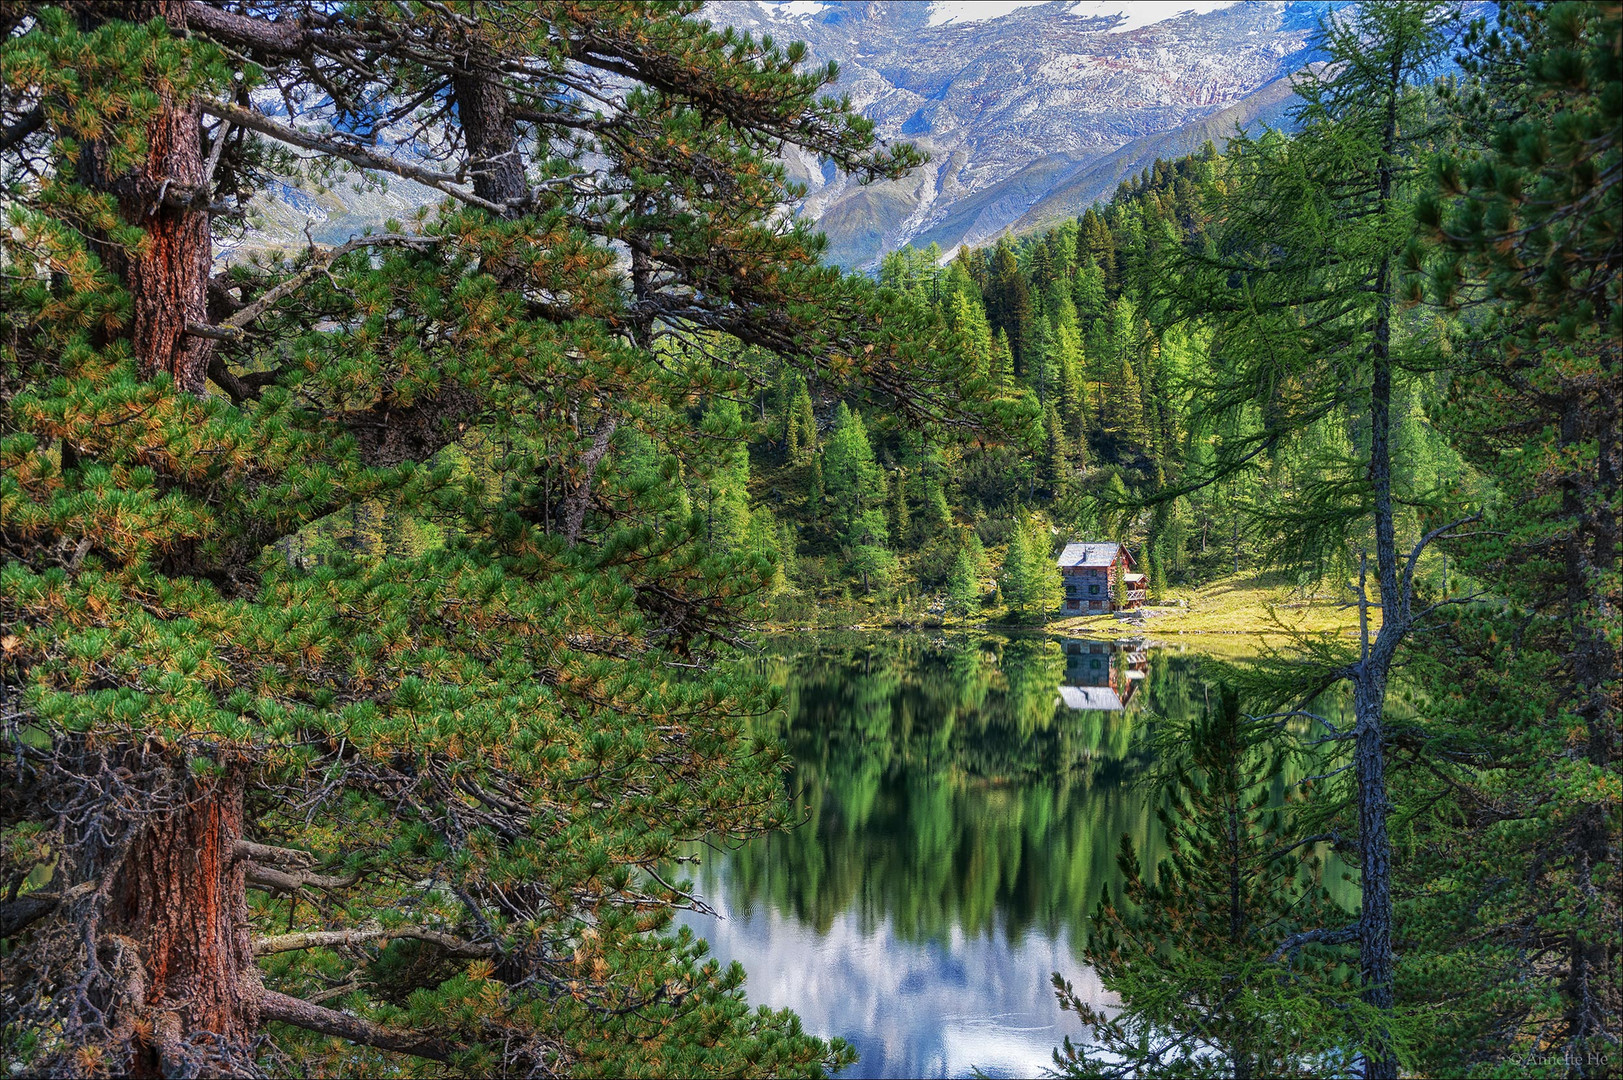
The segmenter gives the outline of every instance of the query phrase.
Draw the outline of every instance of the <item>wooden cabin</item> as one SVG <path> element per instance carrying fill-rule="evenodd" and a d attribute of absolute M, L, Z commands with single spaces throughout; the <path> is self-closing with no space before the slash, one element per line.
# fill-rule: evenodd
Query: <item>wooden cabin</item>
<path fill-rule="evenodd" d="M 1118 610 L 1116 600 L 1118 583 L 1125 584 L 1126 608 L 1136 608 L 1147 600 L 1146 575 L 1134 572 L 1132 559 L 1124 545 L 1112 542 L 1073 542 L 1066 544 L 1058 559 L 1058 566 L 1065 586 L 1065 598 L 1061 610 L 1061 614 L 1087 614 L 1106 613 Z"/>

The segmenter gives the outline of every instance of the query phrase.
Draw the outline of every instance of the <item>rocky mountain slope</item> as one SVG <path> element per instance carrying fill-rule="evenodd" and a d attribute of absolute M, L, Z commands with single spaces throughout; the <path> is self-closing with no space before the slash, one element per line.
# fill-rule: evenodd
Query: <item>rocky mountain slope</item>
<path fill-rule="evenodd" d="M 1336 0 L 932 0 L 712 0 L 702 14 L 714 23 L 807 43 L 810 63 L 838 61 L 842 73 L 836 89 L 875 122 L 883 139 L 915 141 L 932 159 L 901 181 L 862 186 L 803 155 L 789 159 L 790 174 L 809 190 L 792 210 L 815 220 L 830 237 L 829 259 L 847 267 L 872 267 L 881 255 L 906 243 L 980 246 L 1007 232 L 1030 232 L 1079 213 L 1150 162 L 1195 151 L 1208 138 L 1220 144 L 1240 125 L 1282 122 L 1290 96 L 1288 76 L 1310 62 L 1310 31 Z M 255 198 L 250 223 L 231 258 L 259 251 L 338 243 L 440 198 L 438 193 L 408 181 L 360 183 L 353 177 L 324 185 L 294 178 Z M 284 106 L 268 96 L 255 104 L 274 117 Z"/>
<path fill-rule="evenodd" d="M 1188 153 L 1209 137 L 1221 144 L 1237 124 L 1281 121 L 1289 95 L 1288 76 L 1308 63 L 1311 28 L 1331 5 L 1323 2 L 1234 3 L 1223 0 L 1122 0 L 1099 2 L 992 0 L 969 2 L 891 3 L 870 0 L 717 0 L 704 9 L 708 19 L 779 39 L 804 40 L 813 59 L 840 63 L 839 90 L 876 123 L 883 138 L 911 140 L 931 153 L 931 162 L 901 181 L 862 187 L 802 160 L 791 163 L 795 174 L 810 190 L 796 211 L 814 217 L 830 236 L 833 261 L 862 267 L 902 244 L 983 245 L 1007 230 L 1026 232 L 1080 211 L 1157 157 Z"/>

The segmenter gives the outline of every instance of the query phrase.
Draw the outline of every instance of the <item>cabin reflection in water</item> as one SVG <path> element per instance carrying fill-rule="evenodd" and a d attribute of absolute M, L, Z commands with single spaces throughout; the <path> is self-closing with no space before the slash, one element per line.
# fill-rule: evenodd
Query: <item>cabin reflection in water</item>
<path fill-rule="evenodd" d="M 1146 643 L 1142 640 L 1101 641 L 1066 637 L 1062 642 L 1066 663 L 1064 678 L 1057 690 L 1062 703 L 1073 710 L 1121 711 L 1128 708 L 1147 672 L 1148 660 Z"/>

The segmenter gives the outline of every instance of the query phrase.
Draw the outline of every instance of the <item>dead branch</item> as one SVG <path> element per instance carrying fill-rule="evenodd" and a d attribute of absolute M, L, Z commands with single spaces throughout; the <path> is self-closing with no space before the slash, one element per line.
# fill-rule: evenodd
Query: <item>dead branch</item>
<path fill-rule="evenodd" d="M 305 871 L 291 873 L 250 862 L 246 868 L 247 885 L 271 891 L 292 893 L 307 886 L 327 890 L 347 888 L 357 883 L 360 876 L 358 872 L 343 876 L 323 875 Z"/>
<path fill-rule="evenodd" d="M 410 1032 L 392 1030 L 367 1020 L 267 989 L 260 998 L 260 1014 L 263 1020 L 277 1021 L 319 1033 L 336 1036 L 360 1044 L 442 1062 L 447 1061 L 457 1048 L 438 1039 Z"/>
<path fill-rule="evenodd" d="M 385 929 L 355 929 L 299 932 L 259 938 L 253 942 L 254 956 L 261 956 L 320 947 L 324 948 L 398 939 L 412 939 L 434 944 L 450 955 L 469 958 L 485 958 L 497 955 L 496 945 L 469 941 L 449 934 L 421 927 L 408 926 Z"/>

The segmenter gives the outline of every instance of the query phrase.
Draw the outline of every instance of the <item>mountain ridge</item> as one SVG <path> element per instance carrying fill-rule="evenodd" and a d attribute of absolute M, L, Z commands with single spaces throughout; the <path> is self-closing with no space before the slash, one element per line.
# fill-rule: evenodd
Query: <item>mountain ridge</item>
<path fill-rule="evenodd" d="M 994 3 L 880 4 L 864 0 L 713 0 L 702 12 L 712 23 L 804 42 L 811 62 L 837 61 L 841 69 L 835 92 L 845 94 L 888 141 L 911 141 L 931 154 L 931 161 L 903 179 L 863 187 L 791 156 L 790 174 L 809 189 L 792 210 L 817 222 L 829 236 L 829 261 L 864 269 L 904 243 L 983 246 L 1005 233 L 1034 231 L 1110 195 L 1120 181 L 1158 156 L 1177 156 L 1232 134 L 1234 126 L 1283 120 L 1290 76 L 1312 61 L 1310 38 L 1319 18 L 1335 6 L 1325 0 L 1237 4 L 1214 0 L 1144 3 L 1005 0 Z"/>

